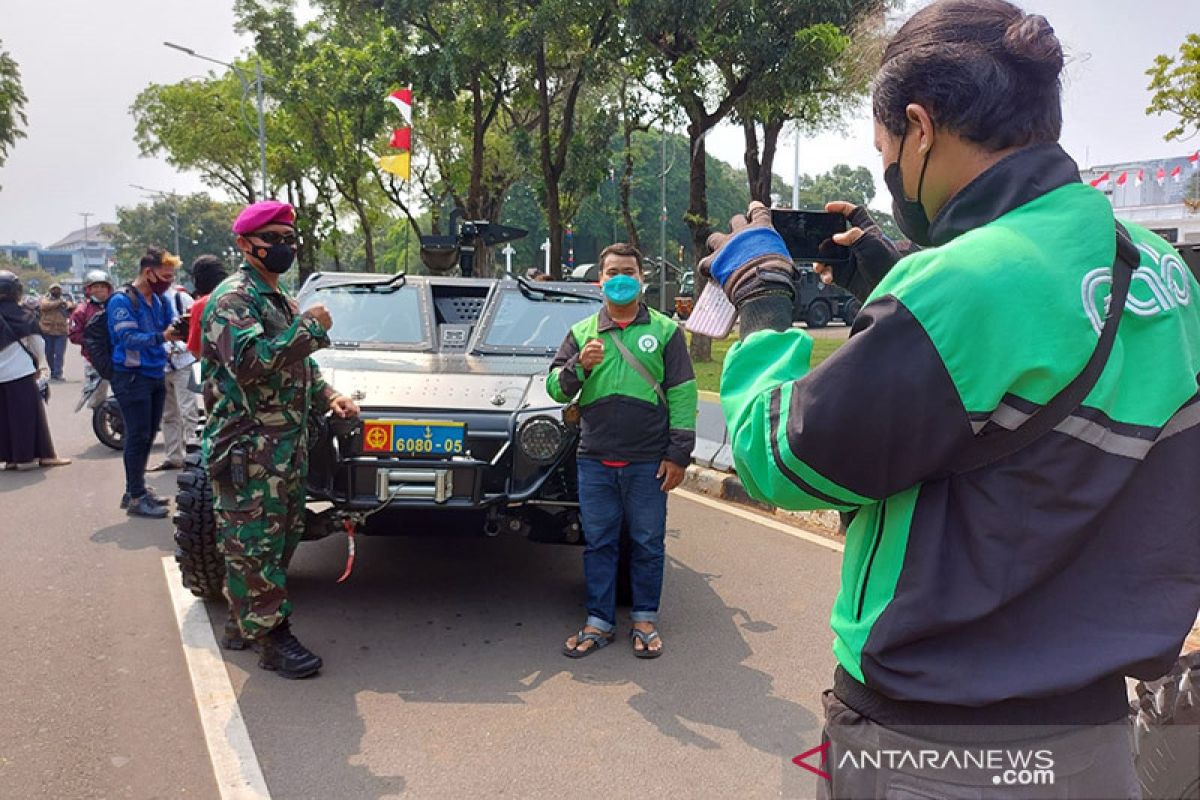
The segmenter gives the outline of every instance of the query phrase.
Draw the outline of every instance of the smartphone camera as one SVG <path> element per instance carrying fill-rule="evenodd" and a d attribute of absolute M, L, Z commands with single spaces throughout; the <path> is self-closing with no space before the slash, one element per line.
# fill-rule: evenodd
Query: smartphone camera
<path fill-rule="evenodd" d="M 794 262 L 819 262 L 827 264 L 839 264 L 848 262 L 850 256 L 848 247 L 834 243 L 832 239 L 834 234 L 848 230 L 847 220 L 842 214 L 818 211 L 787 209 L 771 209 L 771 224 L 783 239 Z"/>

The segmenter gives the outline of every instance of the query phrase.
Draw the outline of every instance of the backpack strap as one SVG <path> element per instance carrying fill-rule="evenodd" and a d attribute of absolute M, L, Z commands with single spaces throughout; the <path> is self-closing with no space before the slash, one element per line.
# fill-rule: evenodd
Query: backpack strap
<path fill-rule="evenodd" d="M 651 386 L 665 408 L 667 404 L 667 399 L 664 391 L 658 381 L 656 381 L 647 369 L 628 349 L 618 334 L 614 334 L 611 339 L 624 361 L 641 377 Z"/>
<path fill-rule="evenodd" d="M 1058 426 L 1078 408 L 1094 387 L 1108 362 L 1128 295 L 1133 274 L 1139 268 L 1140 254 L 1124 226 L 1117 222 L 1116 227 L 1116 254 L 1112 269 L 1112 289 L 1106 317 L 1096 348 L 1080 373 L 1058 394 L 1033 414 L 1015 430 L 991 433 L 977 438 L 974 443 L 950 469 L 949 474 L 960 474 L 974 471 L 1003 459 L 1025 448 Z"/>

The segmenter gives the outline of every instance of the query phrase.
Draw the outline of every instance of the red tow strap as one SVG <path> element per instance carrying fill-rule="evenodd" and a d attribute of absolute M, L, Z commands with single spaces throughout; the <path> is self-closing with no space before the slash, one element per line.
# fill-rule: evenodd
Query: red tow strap
<path fill-rule="evenodd" d="M 337 579 L 336 583 L 342 583 L 349 577 L 353 569 L 356 553 L 355 530 L 355 526 L 352 520 L 348 518 L 343 521 L 348 539 L 348 548 L 346 565 L 343 574 Z"/>

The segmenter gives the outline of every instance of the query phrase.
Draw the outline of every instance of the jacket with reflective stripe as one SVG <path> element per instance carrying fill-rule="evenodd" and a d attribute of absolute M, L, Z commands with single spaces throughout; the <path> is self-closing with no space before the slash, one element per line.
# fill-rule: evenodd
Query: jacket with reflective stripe
<path fill-rule="evenodd" d="M 1103 721 L 1124 716 L 1123 675 L 1152 678 L 1169 667 L 1200 607 L 1200 407 L 1200 286 L 1168 244 L 1142 227 L 1126 224 L 1142 255 L 1107 367 L 1082 406 L 1054 431 L 1002 461 L 965 474 L 944 476 L 975 437 L 1004 435 L 1056 395 L 1084 366 L 1096 345 L 1110 289 L 1115 246 L 1113 211 L 1102 194 L 1079 182 L 1076 166 L 1056 144 L 1025 148 L 993 167 L 950 201 L 930 227 L 935 246 L 902 259 L 869 297 L 846 344 L 816 369 L 807 369 L 813 342 L 800 330 L 755 331 L 729 351 L 722 378 L 722 397 L 738 472 L 751 496 L 788 508 L 835 508 L 857 512 L 848 531 L 840 591 L 833 609 L 834 650 L 843 671 L 836 686 L 878 717 L 901 718 L 906 702 L 927 722 L 935 706 L 986 707 L 994 718 L 1018 721 L 1029 698 L 1061 698 L 1057 706 L 1042 700 L 1031 714 L 1060 713 L 1061 721 Z"/>

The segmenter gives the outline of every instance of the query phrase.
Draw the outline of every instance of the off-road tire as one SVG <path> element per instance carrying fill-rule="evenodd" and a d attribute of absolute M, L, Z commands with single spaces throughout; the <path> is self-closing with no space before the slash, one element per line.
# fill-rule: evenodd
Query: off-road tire
<path fill-rule="evenodd" d="M 813 329 L 825 328 L 832 319 L 832 312 L 828 304 L 820 299 L 811 303 L 805 314 L 805 321 L 808 328 Z"/>
<path fill-rule="evenodd" d="M 862 306 L 861 302 L 858 299 L 854 298 L 849 300 L 844 304 L 841 315 L 844 323 L 847 327 L 852 326 Z"/>
<path fill-rule="evenodd" d="M 1136 767 L 1145 800 L 1160 800 L 1182 798 L 1200 798 L 1200 651 L 1195 651 L 1180 658 L 1167 675 L 1154 681 L 1138 683 L 1136 687 L 1137 700 L 1131 704 L 1135 734 Z"/>
<path fill-rule="evenodd" d="M 176 511 L 174 517 L 175 559 L 180 569 L 183 585 L 195 595 L 208 600 L 221 599 L 225 575 L 224 559 L 217 547 L 211 485 L 200 452 L 193 452 L 186 456 L 184 466 L 177 477 Z"/>
<path fill-rule="evenodd" d="M 124 429 L 124 423 L 119 406 L 114 398 L 110 397 L 93 410 L 92 419 L 92 429 L 97 439 L 106 446 L 119 451 L 123 449 Z"/>

